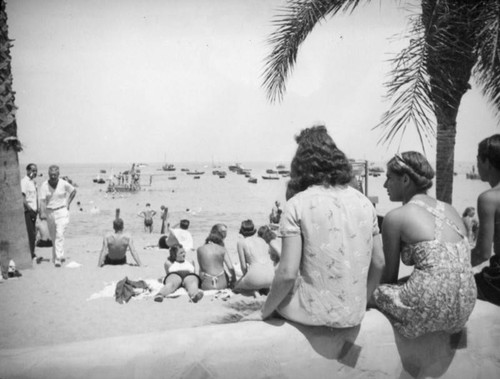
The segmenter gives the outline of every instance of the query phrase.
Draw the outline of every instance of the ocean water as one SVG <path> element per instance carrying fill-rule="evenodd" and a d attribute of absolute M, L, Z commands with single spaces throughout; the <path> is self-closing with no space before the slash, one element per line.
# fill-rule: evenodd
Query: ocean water
<path fill-rule="evenodd" d="M 111 230 L 116 208 L 120 208 L 125 224 L 125 229 L 133 234 L 144 234 L 142 218 L 137 215 L 149 202 L 158 213 L 155 219 L 153 240 L 160 236 L 160 205 L 169 207 L 169 222 L 174 225 L 184 218 L 190 219 L 190 229 L 197 247 L 203 243 L 212 225 L 216 223 L 226 223 L 229 232 L 226 245 L 234 258 L 239 227 L 243 220 L 252 219 L 257 227 L 268 223 L 268 216 L 276 199 L 285 205 L 285 191 L 288 178 L 281 177 L 277 180 L 265 180 L 261 178 L 267 169 L 275 169 L 277 162 L 243 162 L 243 167 L 252 169 L 252 176 L 259 178 L 256 184 L 249 183 L 247 177 L 228 171 L 228 164 L 221 164 L 219 169 L 228 172 L 224 180 L 211 173 L 214 169 L 211 163 L 189 163 L 175 163 L 176 171 L 166 172 L 161 170 L 162 163 L 150 163 L 141 168 L 141 191 L 134 193 L 124 193 L 114 196 L 106 193 L 107 184 L 93 183 L 93 179 L 99 174 L 100 170 L 106 170 L 106 174 L 100 174 L 105 179 L 114 174 L 130 169 L 131 164 L 78 164 L 60 165 L 61 176 L 67 176 L 77 184 L 77 195 L 71 207 L 71 222 L 66 233 L 66 237 L 101 236 L 105 232 Z M 453 204 L 460 213 L 468 206 L 476 206 L 477 197 L 480 193 L 489 188 L 488 184 L 480 181 L 467 179 L 465 174 L 471 170 L 472 162 L 457 162 L 455 171 Z M 401 204 L 390 202 L 383 186 L 385 179 L 385 173 L 377 177 L 369 176 L 368 187 L 368 195 L 378 197 L 377 213 L 382 215 Z M 39 174 L 43 175 L 36 180 L 40 185 L 47 177 L 48 165 L 39 165 Z M 181 168 L 206 172 L 198 180 L 182 171 Z M 171 175 L 176 176 L 177 180 L 168 180 Z M 434 187 L 429 193 L 434 196 Z M 82 210 L 76 205 L 79 200 Z"/>

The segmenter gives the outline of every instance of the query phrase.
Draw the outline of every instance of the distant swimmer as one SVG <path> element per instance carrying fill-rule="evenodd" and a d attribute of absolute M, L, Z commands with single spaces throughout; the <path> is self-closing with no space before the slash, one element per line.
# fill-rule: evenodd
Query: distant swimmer
<path fill-rule="evenodd" d="M 148 233 L 152 233 L 153 229 L 153 218 L 156 214 L 156 210 L 155 212 L 150 206 L 150 203 L 147 203 L 145 209 L 137 215 L 144 218 L 144 230 L 150 232 Z"/>

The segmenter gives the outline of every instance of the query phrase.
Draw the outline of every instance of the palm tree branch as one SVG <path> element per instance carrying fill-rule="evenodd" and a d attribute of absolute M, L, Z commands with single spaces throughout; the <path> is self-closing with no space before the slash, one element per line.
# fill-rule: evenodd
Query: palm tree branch
<path fill-rule="evenodd" d="M 480 12 L 479 21 L 481 27 L 478 34 L 477 54 L 478 58 L 474 70 L 474 76 L 477 82 L 481 87 L 483 93 L 489 101 L 494 106 L 497 117 L 500 117 L 500 48 L 499 44 L 500 36 L 500 0 L 490 1 L 488 7 L 482 7 Z"/>
<path fill-rule="evenodd" d="M 387 97 L 392 101 L 389 110 L 384 113 L 379 124 L 372 129 L 380 128 L 383 132 L 377 143 L 384 143 L 391 144 L 398 134 L 403 135 L 410 124 L 414 125 L 422 147 L 425 151 L 424 140 L 431 141 L 435 136 L 435 121 L 432 117 L 433 111 L 433 105 L 430 94 L 431 90 L 425 64 L 427 49 L 425 38 L 425 30 L 420 17 L 411 17 L 412 27 L 407 37 L 409 41 L 409 46 L 401 51 L 391 62 L 393 66 L 391 73 L 391 80 L 385 84 L 388 90 Z"/>
<path fill-rule="evenodd" d="M 354 10 L 358 5 L 361 0 L 288 0 L 287 5 L 279 10 L 280 12 L 274 19 L 273 23 L 277 28 L 269 37 L 268 42 L 272 47 L 271 52 L 266 59 L 265 67 L 263 75 L 263 85 L 266 90 L 268 99 L 273 103 L 277 100 L 281 100 L 286 89 L 286 81 L 290 74 L 296 62 L 298 50 L 301 44 L 317 24 L 324 20 L 327 15 L 331 14 L 332 16 L 342 11 L 346 12 L 350 10 Z"/>

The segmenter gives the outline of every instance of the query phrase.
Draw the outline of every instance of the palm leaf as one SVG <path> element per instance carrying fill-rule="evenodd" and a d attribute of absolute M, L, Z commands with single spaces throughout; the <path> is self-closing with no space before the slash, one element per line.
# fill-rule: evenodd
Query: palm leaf
<path fill-rule="evenodd" d="M 334 15 L 341 11 L 354 10 L 360 2 L 360 0 L 288 0 L 287 5 L 279 10 L 279 14 L 274 18 L 273 23 L 277 28 L 268 39 L 268 43 L 272 46 L 272 50 L 267 59 L 263 76 L 264 77 L 263 84 L 266 90 L 268 98 L 271 102 L 282 99 L 286 89 L 286 81 L 292 70 L 296 62 L 299 47 L 315 26 L 321 22 L 329 14 Z"/>
<path fill-rule="evenodd" d="M 388 90 L 387 97 L 391 102 L 389 110 L 384 113 L 379 124 L 372 129 L 380 128 L 383 132 L 377 143 L 384 143 L 391 144 L 398 135 L 400 135 L 399 145 L 404 134 L 410 125 L 415 127 L 422 147 L 425 151 L 424 139 L 430 142 L 435 138 L 435 120 L 433 116 L 433 104 L 431 100 L 431 89 L 425 63 L 426 62 L 427 46 L 425 35 L 425 28 L 420 17 L 415 15 L 410 19 L 412 27 L 406 37 L 409 41 L 409 46 L 401 51 L 392 61 L 393 67 L 390 74 L 392 79 L 385 84 Z"/>
<path fill-rule="evenodd" d="M 474 69 L 474 77 L 480 86 L 484 95 L 494 107 L 497 117 L 500 117 L 500 1 L 490 1 L 488 7 L 482 7 L 480 11 L 479 22 L 481 26 L 478 35 L 477 56 L 478 56 L 476 65 Z"/>

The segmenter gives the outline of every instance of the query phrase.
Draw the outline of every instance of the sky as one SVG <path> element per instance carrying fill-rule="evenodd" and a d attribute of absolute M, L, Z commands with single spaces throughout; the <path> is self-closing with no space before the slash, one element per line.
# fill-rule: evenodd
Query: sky
<path fill-rule="evenodd" d="M 282 102 L 270 103 L 262 84 L 266 58 L 271 48 L 266 40 L 275 29 L 272 22 L 285 0 L 7 0 L 9 37 L 14 40 L 11 50 L 14 91 L 16 95 L 18 135 L 24 147 L 20 155 L 21 162 L 49 163 L 204 162 L 290 162 L 296 147 L 294 137 L 300 130 L 318 123 L 325 124 L 336 143 L 350 158 L 386 161 L 397 151 L 422 150 L 414 131 L 406 133 L 401 143 L 379 145 L 380 130 L 372 130 L 389 106 L 384 85 L 389 79 L 390 59 L 408 43 L 403 37 L 408 28 L 409 8 L 396 5 L 403 2 L 373 1 L 349 14 L 327 19 L 312 32 L 300 48 L 296 65 L 287 83 L 287 90 Z M 455 161 L 475 161 L 478 142 L 490 135 L 499 132 L 498 123 L 489 106 L 473 81 L 472 89 L 464 96 L 458 117 Z M 435 143 L 425 147 L 428 159 L 435 160 Z"/>

